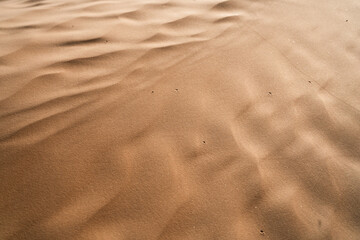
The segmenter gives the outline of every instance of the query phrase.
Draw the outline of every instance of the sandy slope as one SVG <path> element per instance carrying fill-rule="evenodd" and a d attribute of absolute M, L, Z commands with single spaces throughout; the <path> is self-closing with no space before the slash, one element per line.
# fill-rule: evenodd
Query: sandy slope
<path fill-rule="evenodd" d="M 132 0 L 67 1 L 61 0 L 2 0 L 0 4 L 0 239 L 24 239 L 47 240 L 65 239 L 186 240 L 250 240 L 261 239 L 284 240 L 311 239 L 358 240 L 360 236 L 360 3 L 356 0 Z"/>

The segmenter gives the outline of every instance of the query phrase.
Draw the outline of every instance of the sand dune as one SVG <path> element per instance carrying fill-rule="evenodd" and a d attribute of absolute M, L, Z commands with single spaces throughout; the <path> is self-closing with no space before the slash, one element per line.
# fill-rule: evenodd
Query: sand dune
<path fill-rule="evenodd" d="M 360 2 L 355 0 L 302 0 L 121 0 L 72 1 L 46 0 L 0 0 L 0 239 L 32 239 L 141 240 L 145 239 L 182 240 L 250 240 L 261 239 L 284 240 L 360 240 Z"/>

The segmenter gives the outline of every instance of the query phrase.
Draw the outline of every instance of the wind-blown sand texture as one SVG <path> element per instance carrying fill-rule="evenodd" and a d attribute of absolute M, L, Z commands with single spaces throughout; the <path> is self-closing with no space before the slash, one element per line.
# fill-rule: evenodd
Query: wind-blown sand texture
<path fill-rule="evenodd" d="M 283 240 L 360 240 L 360 0 L 155 0 L 77 0 L 2 0 L 0 4 L 0 239 L 69 240 L 255 240 L 260 239 Z"/>

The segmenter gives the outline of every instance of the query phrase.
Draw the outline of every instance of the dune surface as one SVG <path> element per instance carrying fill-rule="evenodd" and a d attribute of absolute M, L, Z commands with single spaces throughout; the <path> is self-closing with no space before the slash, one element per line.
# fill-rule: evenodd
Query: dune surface
<path fill-rule="evenodd" d="M 73 240 L 352 240 L 360 240 L 360 2 L 355 0 L 96 0 L 2 0 L 0 4 L 0 239 Z"/>

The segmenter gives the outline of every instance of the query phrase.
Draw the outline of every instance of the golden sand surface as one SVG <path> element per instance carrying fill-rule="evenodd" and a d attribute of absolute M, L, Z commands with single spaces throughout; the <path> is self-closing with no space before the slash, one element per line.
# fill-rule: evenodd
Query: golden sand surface
<path fill-rule="evenodd" d="M 360 240 L 360 0 L 55 0 L 1 0 L 0 5 L 0 239 L 65 240 Z"/>

